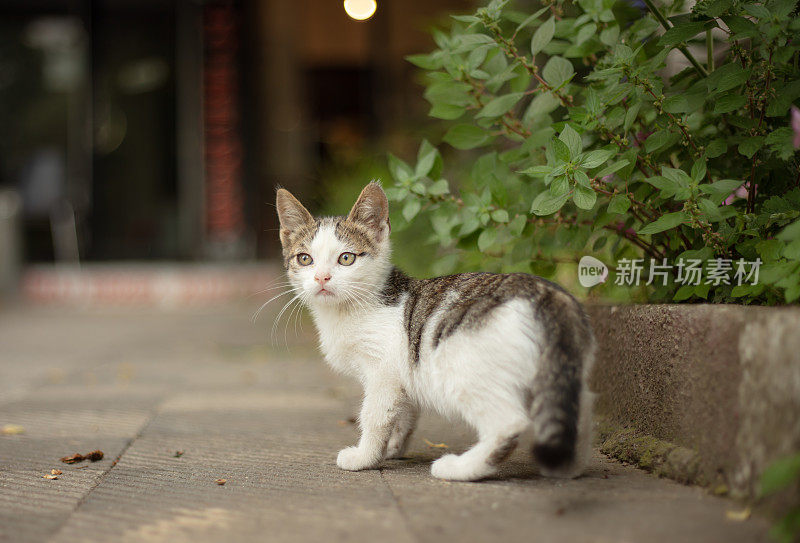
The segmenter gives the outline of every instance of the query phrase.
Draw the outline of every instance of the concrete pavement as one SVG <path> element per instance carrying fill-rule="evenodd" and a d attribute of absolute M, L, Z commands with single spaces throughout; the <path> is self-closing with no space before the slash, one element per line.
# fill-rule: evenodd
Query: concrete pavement
<path fill-rule="evenodd" d="M 522 450 L 514 454 L 498 480 L 475 483 L 447 483 L 429 477 L 429 462 L 445 452 L 464 450 L 472 439 L 467 429 L 431 416 L 423 418 L 406 460 L 388 462 L 384 469 L 350 474 L 335 467 L 336 451 L 356 441 L 358 432 L 349 420 L 357 410 L 359 389 L 351 383 L 330 373 L 317 353 L 310 324 L 295 337 L 294 324 L 279 327 L 272 347 L 269 338 L 274 313 L 265 312 L 254 326 L 249 319 L 259 304 L 254 299 L 247 303 L 168 311 L 141 308 L 76 310 L 58 306 L 0 308 L 0 425 L 21 425 L 25 433 L 0 436 L 0 541 L 171 541 L 461 541 L 650 542 L 701 541 L 767 541 L 768 522 L 756 517 L 733 521 L 744 507 L 698 489 L 659 479 L 596 454 L 587 477 L 566 481 L 540 478 Z M 106 454 L 100 462 L 65 465 L 59 457 L 97 449 Z M 56 480 L 43 478 L 53 468 L 63 472 Z"/>

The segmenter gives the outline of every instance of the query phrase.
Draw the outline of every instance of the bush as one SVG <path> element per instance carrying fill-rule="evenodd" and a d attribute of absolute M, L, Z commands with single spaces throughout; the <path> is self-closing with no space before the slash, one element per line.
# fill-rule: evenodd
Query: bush
<path fill-rule="evenodd" d="M 401 205 L 405 222 L 427 220 L 442 251 L 436 272 L 455 270 L 458 262 L 487 261 L 490 268 L 528 271 L 552 277 L 560 262 L 574 262 L 584 255 L 593 255 L 616 268 L 616 279 L 596 288 L 608 290 L 631 279 L 638 266 L 650 300 L 787 303 L 800 299 L 800 172 L 791 120 L 800 92 L 798 61 L 800 27 L 795 0 L 773 0 L 762 3 L 737 0 L 700 0 L 689 13 L 680 13 L 682 1 L 660 10 L 648 0 L 639 8 L 634 0 L 577 0 L 575 4 L 555 1 L 532 13 L 511 10 L 508 1 L 494 0 L 471 15 L 454 16 L 449 32 L 433 31 L 437 49 L 429 54 L 410 56 L 408 60 L 425 71 L 425 98 L 432 104 L 430 115 L 447 123 L 443 141 L 458 150 L 458 159 L 470 172 L 457 188 L 444 179 L 442 155 L 436 147 L 423 140 L 414 166 L 390 155 L 389 168 L 396 181 L 388 195 Z M 685 58 L 686 67 L 668 78 L 663 68 Z M 692 266 L 703 275 L 689 276 Z"/>

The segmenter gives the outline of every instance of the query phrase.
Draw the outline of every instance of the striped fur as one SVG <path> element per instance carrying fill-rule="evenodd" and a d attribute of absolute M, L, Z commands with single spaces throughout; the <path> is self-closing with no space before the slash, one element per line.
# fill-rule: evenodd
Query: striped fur
<path fill-rule="evenodd" d="M 287 191 L 278 191 L 278 205 L 285 264 L 289 278 L 311 311 L 319 332 L 321 348 L 332 368 L 357 377 L 366 389 L 360 419 L 362 434 L 359 445 L 341 451 L 337 463 L 344 469 L 356 470 L 376 467 L 384 459 L 402 455 L 421 408 L 433 409 L 446 416 L 463 419 L 477 430 L 479 443 L 461 455 L 446 455 L 432 465 L 433 476 L 454 480 L 473 480 L 491 476 L 524 435 L 532 432 L 532 451 L 544 474 L 574 476 L 583 470 L 591 441 L 591 397 L 586 382 L 594 356 L 594 340 L 588 320 L 579 303 L 562 288 L 546 280 L 526 274 L 469 273 L 428 279 L 412 279 L 390 264 L 388 201 L 377 183 L 369 183 L 347 217 L 314 218 Z M 358 255 L 351 266 L 336 264 L 343 251 Z M 315 263 L 301 267 L 296 254 L 308 253 Z"/>

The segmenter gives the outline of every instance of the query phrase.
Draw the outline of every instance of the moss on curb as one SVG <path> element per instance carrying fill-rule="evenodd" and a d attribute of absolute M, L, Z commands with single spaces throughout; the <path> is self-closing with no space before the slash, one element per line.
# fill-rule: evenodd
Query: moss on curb
<path fill-rule="evenodd" d="M 695 451 L 666 441 L 660 440 L 631 428 L 620 427 L 601 417 L 598 423 L 599 448 L 603 454 L 613 458 L 636 466 L 661 477 L 666 477 L 685 484 L 692 484 L 707 487 L 722 481 L 713 480 L 701 470 L 700 455 Z M 714 488 L 715 493 L 719 492 L 719 488 Z"/>

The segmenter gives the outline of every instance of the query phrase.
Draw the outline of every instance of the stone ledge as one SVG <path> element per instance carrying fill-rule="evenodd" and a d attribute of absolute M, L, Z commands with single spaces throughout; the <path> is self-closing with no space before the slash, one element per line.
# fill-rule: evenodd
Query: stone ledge
<path fill-rule="evenodd" d="M 598 393 L 597 412 L 616 428 L 629 433 L 616 436 L 617 450 L 625 441 L 653 438 L 670 446 L 643 447 L 651 452 L 630 460 L 640 465 L 657 462 L 651 467 L 674 479 L 717 486 L 728 486 L 736 497 L 754 497 L 762 471 L 773 460 L 800 450 L 800 308 L 771 308 L 725 305 L 637 305 L 633 306 L 593 306 L 588 308 L 598 341 L 598 356 L 592 378 L 592 388 Z M 668 462 L 652 459 L 652 451 L 683 457 L 681 461 Z"/>

